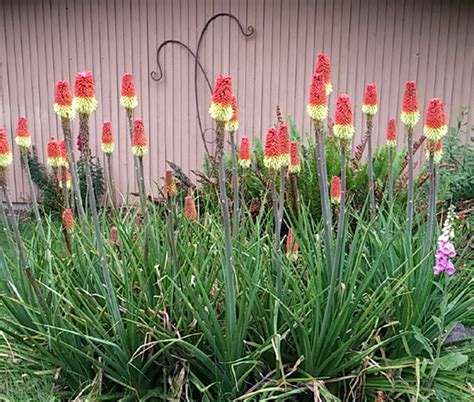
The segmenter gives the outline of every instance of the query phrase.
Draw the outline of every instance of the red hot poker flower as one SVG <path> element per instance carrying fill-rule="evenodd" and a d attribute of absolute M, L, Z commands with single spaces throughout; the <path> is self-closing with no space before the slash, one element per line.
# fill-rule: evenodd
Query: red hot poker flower
<path fill-rule="evenodd" d="M 320 73 L 314 73 L 312 77 L 311 85 L 310 89 L 309 102 L 307 106 L 307 112 L 311 119 L 318 121 L 322 121 L 326 118 L 328 113 L 327 98 L 327 94 L 323 75 Z"/>
<path fill-rule="evenodd" d="M 51 137 L 47 145 L 47 160 L 49 165 L 53 168 L 57 168 L 61 166 L 62 166 L 61 155 L 61 151 L 60 146 L 58 141 L 56 141 L 54 137 Z"/>
<path fill-rule="evenodd" d="M 233 96 L 232 101 L 232 106 L 233 114 L 231 118 L 226 124 L 225 128 L 229 133 L 233 133 L 237 131 L 239 126 L 238 108 L 237 104 L 237 100 L 236 96 Z"/>
<path fill-rule="evenodd" d="M 390 147 L 395 148 L 397 144 L 397 138 L 396 123 L 394 118 L 390 118 L 388 124 L 386 136 L 387 144 Z"/>
<path fill-rule="evenodd" d="M 349 96 L 346 94 L 341 94 L 338 98 L 336 104 L 336 108 L 333 131 L 334 131 L 334 136 L 343 142 L 349 142 L 352 138 L 354 132 L 352 107 Z"/>
<path fill-rule="evenodd" d="M 290 160 L 289 169 L 290 173 L 294 173 L 295 174 L 300 172 L 301 168 L 301 159 L 299 150 L 299 146 L 297 142 L 298 141 L 292 141 L 290 145 Z"/>
<path fill-rule="evenodd" d="M 133 77 L 131 73 L 126 73 L 122 75 L 121 91 L 120 104 L 125 108 L 129 110 L 136 108 L 138 104 L 138 100 L 136 92 L 135 85 Z"/>
<path fill-rule="evenodd" d="M 27 148 L 31 146 L 31 137 L 29 131 L 27 119 L 24 117 L 20 117 L 18 120 L 16 131 L 16 136 L 15 140 L 18 145 L 22 148 Z"/>
<path fill-rule="evenodd" d="M 109 155 L 113 153 L 114 147 L 114 143 L 112 130 L 111 123 L 110 121 L 106 121 L 103 123 L 102 132 L 102 139 L 101 137 L 102 142 L 101 147 L 104 154 Z"/>
<path fill-rule="evenodd" d="M 377 95 L 376 84 L 374 83 L 369 83 L 366 88 L 363 105 L 362 108 L 363 113 L 368 114 L 366 115 L 372 116 L 376 114 L 378 108 L 377 105 Z"/>
<path fill-rule="evenodd" d="M 74 108 L 78 113 L 86 115 L 90 115 L 96 109 L 97 105 L 97 101 L 95 97 L 95 88 L 92 73 L 88 71 L 86 72 L 80 72 L 76 74 L 74 88 L 75 96 L 73 100 Z"/>
<path fill-rule="evenodd" d="M 446 116 L 443 102 L 439 98 L 435 98 L 430 100 L 425 118 L 424 133 L 427 138 L 430 142 L 435 143 L 447 133 L 447 127 Z"/>
<path fill-rule="evenodd" d="M 190 195 L 189 195 L 185 197 L 185 215 L 187 220 L 193 221 L 197 219 L 197 213 L 194 201 L 192 196 Z"/>
<path fill-rule="evenodd" d="M 68 208 L 64 210 L 62 214 L 62 220 L 64 228 L 68 231 L 72 231 L 73 230 L 75 226 L 75 222 L 72 210 Z"/>
<path fill-rule="evenodd" d="M 251 155 L 249 138 L 247 136 L 243 136 L 240 141 L 239 152 L 239 165 L 243 168 L 249 168 L 251 164 Z"/>
<path fill-rule="evenodd" d="M 298 257 L 298 246 L 297 242 L 293 238 L 292 228 L 288 232 L 286 245 L 287 255 L 291 260 L 296 261 Z"/>
<path fill-rule="evenodd" d="M 134 121 L 133 131 L 132 146 L 132 153 L 136 156 L 141 157 L 148 152 L 147 140 L 144 125 L 143 119 L 136 118 Z"/>
<path fill-rule="evenodd" d="M 68 81 L 59 80 L 61 81 L 57 81 L 55 91 L 55 100 L 54 109 L 59 118 L 66 121 L 70 121 L 74 118 L 73 99 L 72 92 Z"/>
<path fill-rule="evenodd" d="M 13 159 L 12 154 L 10 151 L 10 149 L 7 136 L 6 135 L 5 129 L 0 127 L 0 168 L 2 171 L 5 169 L 12 163 Z"/>
<path fill-rule="evenodd" d="M 177 194 L 177 190 L 176 183 L 174 178 L 173 171 L 173 170 L 169 168 L 165 170 L 164 187 L 163 185 L 165 194 L 169 197 L 174 196 Z"/>
<path fill-rule="evenodd" d="M 280 163 L 281 167 L 285 167 L 289 165 L 290 161 L 290 138 L 287 125 L 281 122 L 278 129 L 278 138 L 280 158 Z"/>
<path fill-rule="evenodd" d="M 413 81 L 406 82 L 405 90 L 402 103 L 402 108 L 401 119 L 405 126 L 409 128 L 413 128 L 418 122 L 420 117 L 419 110 L 417 94 L 416 85 L 417 84 Z"/>
<path fill-rule="evenodd" d="M 276 170 L 280 168 L 280 148 L 278 138 L 278 131 L 275 127 L 270 127 L 267 131 L 264 148 L 264 164 L 267 168 L 272 170 Z"/>
<path fill-rule="evenodd" d="M 65 140 L 60 140 L 62 141 L 58 141 L 58 145 L 60 150 L 60 165 L 63 167 L 68 167 L 69 163 L 69 160 L 66 145 Z"/>
<path fill-rule="evenodd" d="M 330 192 L 331 198 L 331 202 L 334 204 L 338 204 L 340 203 L 341 195 L 341 185 L 340 178 L 337 176 L 333 176 L 331 182 Z"/>
<path fill-rule="evenodd" d="M 232 118 L 233 114 L 232 101 L 233 97 L 232 92 L 232 78 L 229 76 L 220 75 L 217 76 L 215 85 L 213 91 L 212 98 L 212 102 L 209 111 L 211 117 L 215 120 L 222 123 L 226 123 Z"/>

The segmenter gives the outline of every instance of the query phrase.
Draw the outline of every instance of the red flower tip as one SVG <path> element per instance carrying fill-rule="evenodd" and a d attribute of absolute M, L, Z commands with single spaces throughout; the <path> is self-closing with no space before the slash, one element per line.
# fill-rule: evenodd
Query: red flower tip
<path fill-rule="evenodd" d="M 61 106 L 71 106 L 73 98 L 70 86 L 68 81 L 63 80 L 59 80 L 56 84 L 55 95 L 55 103 Z"/>
<path fill-rule="evenodd" d="M 330 191 L 331 195 L 331 199 L 334 201 L 339 200 L 341 196 L 341 185 L 340 178 L 337 176 L 332 176 Z"/>
<path fill-rule="evenodd" d="M 147 145 L 146 133 L 145 132 L 144 123 L 142 119 L 137 118 L 134 120 L 133 133 L 133 137 L 132 146 L 139 147 L 143 147 Z"/>
<path fill-rule="evenodd" d="M 338 98 L 337 97 L 334 125 L 353 125 L 353 115 L 351 102 L 349 96 L 346 94 L 340 94 Z"/>
<path fill-rule="evenodd" d="M 62 218 L 63 225 L 66 230 L 70 230 L 74 229 L 75 225 L 75 222 L 72 210 L 68 208 L 63 211 Z"/>
<path fill-rule="evenodd" d="M 106 121 L 103 123 L 102 132 L 102 143 L 105 144 L 112 144 L 113 142 L 113 135 L 112 131 L 111 122 L 110 121 Z"/>
<path fill-rule="evenodd" d="M 402 107 L 403 112 L 408 113 L 418 112 L 419 108 L 416 87 L 416 83 L 417 82 L 413 81 L 406 82 L 405 90 L 403 98 Z"/>
<path fill-rule="evenodd" d="M 20 137 L 27 137 L 30 135 L 29 132 L 27 119 L 24 117 L 20 117 L 18 120 L 16 131 L 16 135 Z"/>
<path fill-rule="evenodd" d="M 290 155 L 290 137 L 288 131 L 288 127 L 285 123 L 281 123 L 279 126 L 278 133 L 279 151 L 280 155 Z"/>
<path fill-rule="evenodd" d="M 80 72 L 76 74 L 74 87 L 75 91 L 75 96 L 79 98 L 95 98 L 95 89 L 92 72 L 87 71 L 85 72 Z"/>
<path fill-rule="evenodd" d="M 121 92 L 121 96 L 132 97 L 136 96 L 136 92 L 135 85 L 133 77 L 131 73 L 126 73 L 122 75 Z"/>
<path fill-rule="evenodd" d="M 217 103 L 223 105 L 232 105 L 233 98 L 232 91 L 232 77 L 223 75 L 218 75 L 215 84 L 212 96 L 212 102 Z"/>
<path fill-rule="evenodd" d="M 47 158 L 49 159 L 53 159 L 60 158 L 61 156 L 61 152 L 60 145 L 58 141 L 56 141 L 54 137 L 51 137 L 48 142 L 47 145 Z"/>
<path fill-rule="evenodd" d="M 243 136 L 240 141 L 239 152 L 239 160 L 249 160 L 251 159 L 250 150 L 250 144 L 249 139 L 247 136 Z"/>
<path fill-rule="evenodd" d="M 0 127 L 0 155 L 6 154 L 10 152 L 10 150 L 7 136 L 6 135 L 5 129 Z"/>
<path fill-rule="evenodd" d="M 175 196 L 177 193 L 176 183 L 174 178 L 174 174 L 172 169 L 169 168 L 165 170 L 164 185 L 164 191 L 167 196 Z"/>
<path fill-rule="evenodd" d="M 446 125 L 446 116 L 443 102 L 439 98 L 435 98 L 430 100 L 427 111 L 425 121 L 425 125 L 430 128 L 438 128 L 442 127 Z"/>
<path fill-rule="evenodd" d="M 323 106 L 327 105 L 327 94 L 323 74 L 315 72 L 312 77 L 311 85 L 310 89 L 309 104 L 312 105 Z"/>
<path fill-rule="evenodd" d="M 192 196 L 190 195 L 189 195 L 185 197 L 185 215 L 187 219 L 191 221 L 196 220 L 197 216 L 197 213 L 194 201 Z"/>
<path fill-rule="evenodd" d="M 315 73 L 319 73 L 322 74 L 323 80 L 325 85 L 327 85 L 331 84 L 331 74 L 330 59 L 328 55 L 324 53 L 319 53 L 315 70 Z"/>
<path fill-rule="evenodd" d="M 374 83 L 368 83 L 366 87 L 364 99 L 364 100 L 363 104 L 372 106 L 377 104 L 377 95 L 376 84 Z"/>
<path fill-rule="evenodd" d="M 387 141 L 395 141 L 396 143 L 397 139 L 396 122 L 394 118 L 390 118 L 388 122 L 388 124 L 386 136 Z"/>
<path fill-rule="evenodd" d="M 267 131 L 264 148 L 264 156 L 267 157 L 271 158 L 278 157 L 280 156 L 279 139 L 278 131 L 276 128 L 272 127 L 267 130 Z"/>
<path fill-rule="evenodd" d="M 290 166 L 299 166 L 301 162 L 300 154 L 299 150 L 299 146 L 297 141 L 292 141 L 290 147 L 291 145 L 290 154 Z"/>

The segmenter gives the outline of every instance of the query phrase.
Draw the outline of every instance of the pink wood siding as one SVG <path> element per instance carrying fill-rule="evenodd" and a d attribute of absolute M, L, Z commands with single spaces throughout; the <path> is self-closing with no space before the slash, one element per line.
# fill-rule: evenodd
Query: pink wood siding
<path fill-rule="evenodd" d="M 360 110 L 365 84 L 374 80 L 379 87 L 380 110 L 375 119 L 376 144 L 383 143 L 388 118 L 399 115 L 403 85 L 406 80 L 417 80 L 420 102 L 424 110 L 430 97 L 440 97 L 445 101 L 451 125 L 461 106 L 473 106 L 474 4 L 473 0 L 264 0 L 3 0 L 0 4 L 0 126 L 4 126 L 13 139 L 17 117 L 26 115 L 40 156 L 44 161 L 47 140 L 51 135 L 60 136 L 60 127 L 52 109 L 55 81 L 61 79 L 73 80 L 76 71 L 91 70 L 95 77 L 99 106 L 91 121 L 91 144 L 100 156 L 100 131 L 103 120 L 111 120 L 116 138 L 116 151 L 113 158 L 116 181 L 123 192 L 134 190 L 133 165 L 124 111 L 119 105 L 120 78 L 123 72 L 133 72 L 141 101 L 134 116 L 145 119 L 151 151 L 145 160 L 145 173 L 153 190 L 165 167 L 165 160 L 175 161 L 186 171 L 200 168 L 204 151 L 197 125 L 194 95 L 194 62 L 182 48 L 169 45 L 160 56 L 164 70 L 164 79 L 157 83 L 150 78 L 150 72 L 157 69 L 155 52 L 158 45 L 166 39 L 180 39 L 194 49 L 200 32 L 207 19 L 218 12 L 232 12 L 244 26 L 253 25 L 256 32 L 253 38 L 245 39 L 239 32 L 236 24 L 225 18 L 216 20 L 207 33 L 201 51 L 201 60 L 212 80 L 219 72 L 234 76 L 234 90 L 239 100 L 241 121 L 240 133 L 261 137 L 275 120 L 275 105 L 279 104 L 284 115 L 291 115 L 302 130 L 309 131 L 310 122 L 305 113 L 309 84 L 317 52 L 326 51 L 332 59 L 334 92 L 330 99 L 332 115 L 337 93 L 346 91 L 354 102 L 357 145 L 363 132 L 363 120 Z M 8 174 L 14 200 L 23 201 L 27 195 L 16 151 L 15 165 Z M 210 96 L 203 77 L 198 75 L 199 100 L 205 128 L 211 125 L 207 112 Z M 470 124 L 474 125 L 474 117 L 471 113 Z M 419 124 L 416 137 L 422 132 Z"/>

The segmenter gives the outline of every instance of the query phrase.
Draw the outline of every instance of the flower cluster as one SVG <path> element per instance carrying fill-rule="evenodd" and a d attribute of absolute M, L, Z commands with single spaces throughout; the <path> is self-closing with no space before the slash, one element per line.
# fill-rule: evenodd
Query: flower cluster
<path fill-rule="evenodd" d="M 233 100 L 232 89 L 232 78 L 229 76 L 219 75 L 217 77 L 212 96 L 212 102 L 209 111 L 211 117 L 218 122 L 225 123 L 229 121 L 232 117 L 234 113 L 232 105 Z"/>
<path fill-rule="evenodd" d="M 339 139 L 341 142 L 346 143 L 350 142 L 354 134 L 353 117 L 352 107 L 350 99 L 347 94 L 340 94 L 337 99 L 335 116 L 333 129 L 335 137 Z"/>
<path fill-rule="evenodd" d="M 193 197 L 189 195 L 185 197 L 185 216 L 187 220 L 192 221 L 196 220 L 197 218 L 197 213 L 196 208 Z"/>
<path fill-rule="evenodd" d="M 96 110 L 97 106 L 97 101 L 95 97 L 95 88 L 92 73 L 88 71 L 86 72 L 80 72 L 76 74 L 74 88 L 75 96 L 73 100 L 73 106 L 75 111 L 81 114 L 88 116 Z"/>
<path fill-rule="evenodd" d="M 20 117 L 18 120 L 16 131 L 16 136 L 15 140 L 19 147 L 25 149 L 30 147 L 31 145 L 31 137 L 29 131 L 27 119 L 24 117 Z"/>
<path fill-rule="evenodd" d="M 60 80 L 56 83 L 54 111 L 58 116 L 61 120 L 69 121 L 74 118 L 75 112 L 73 106 L 73 98 L 70 86 L 67 81 Z"/>
<path fill-rule="evenodd" d="M 314 73 L 312 78 L 310 90 L 309 102 L 307 106 L 307 112 L 311 119 L 318 121 L 323 121 L 328 116 L 327 94 L 323 75 L 320 73 Z"/>
<path fill-rule="evenodd" d="M 62 220 L 63 226 L 67 231 L 71 231 L 73 230 L 75 226 L 75 222 L 72 210 L 68 208 L 63 211 L 62 216 Z"/>
<path fill-rule="evenodd" d="M 243 136 L 240 141 L 239 152 L 239 165 L 243 168 L 249 168 L 251 165 L 251 154 L 249 138 L 247 136 Z"/>
<path fill-rule="evenodd" d="M 102 132 L 101 142 L 101 146 L 103 153 L 107 155 L 111 155 L 113 153 L 114 149 L 114 145 L 112 129 L 110 120 L 103 123 Z"/>
<path fill-rule="evenodd" d="M 331 199 L 331 203 L 337 205 L 340 203 L 341 197 L 341 185 L 340 178 L 337 176 L 333 176 L 331 181 L 330 192 Z"/>
<path fill-rule="evenodd" d="M 419 120 L 420 116 L 418 102 L 416 87 L 416 83 L 413 81 L 407 81 L 406 84 L 404 95 L 403 94 L 402 111 L 400 117 L 402 121 L 407 128 L 412 128 L 416 125 Z"/>
<path fill-rule="evenodd" d="M 125 73 L 122 77 L 120 103 L 125 109 L 130 110 L 136 108 L 138 104 L 138 99 L 136 93 L 135 85 L 133 77 L 131 73 Z"/>
<path fill-rule="evenodd" d="M 280 123 L 278 130 L 278 140 L 280 164 L 280 168 L 287 167 L 290 163 L 290 153 L 291 143 L 289 134 L 288 127 L 285 123 Z"/>
<path fill-rule="evenodd" d="M 47 163 L 53 168 L 57 168 L 61 167 L 63 163 L 60 145 L 58 141 L 56 141 L 54 137 L 51 137 L 47 145 Z"/>
<path fill-rule="evenodd" d="M 436 258 L 436 264 L 433 268 L 434 275 L 439 275 L 444 272 L 449 276 L 453 275 L 456 271 L 452 262 L 450 259 L 456 256 L 456 252 L 452 241 L 454 239 L 454 235 L 453 222 L 455 218 L 455 215 L 452 209 L 450 209 L 446 220 L 443 227 L 442 232 L 438 239 L 438 247 L 435 254 Z"/>
<path fill-rule="evenodd" d="M 301 168 L 301 159 L 299 150 L 299 146 L 297 141 L 292 141 L 290 145 L 290 157 L 289 172 L 295 174 L 300 172 Z"/>
<path fill-rule="evenodd" d="M 427 111 L 425 119 L 424 134 L 431 143 L 435 143 L 444 136 L 445 136 L 448 130 L 446 122 L 446 116 L 443 102 L 439 98 L 435 98 L 430 100 Z"/>
<path fill-rule="evenodd" d="M 164 183 L 163 188 L 165 193 L 167 197 L 176 196 L 177 192 L 177 188 L 175 179 L 173 174 L 173 170 L 169 168 L 165 171 Z"/>
<path fill-rule="evenodd" d="M 377 112 L 378 108 L 377 103 L 377 97 L 376 84 L 374 83 L 369 83 L 366 88 L 363 105 L 362 108 L 362 112 L 369 116 L 374 116 Z"/>
<path fill-rule="evenodd" d="M 233 114 L 231 118 L 227 123 L 226 121 L 225 130 L 228 131 L 229 133 L 233 133 L 237 131 L 239 127 L 238 112 L 237 100 L 236 96 L 232 96 L 232 106 Z"/>
<path fill-rule="evenodd" d="M 0 166 L 1 170 L 5 169 L 12 163 L 13 159 L 12 153 L 11 153 L 6 134 L 5 129 L 0 127 Z"/>
<path fill-rule="evenodd" d="M 331 71 L 330 60 L 328 55 L 324 53 L 319 53 L 315 71 L 316 74 L 321 74 L 323 79 L 327 95 L 329 95 L 332 91 L 331 75 Z"/>
<path fill-rule="evenodd" d="M 397 144 L 397 138 L 396 123 L 394 118 L 390 118 L 388 124 L 386 136 L 387 146 L 390 148 L 396 148 Z"/>
<path fill-rule="evenodd" d="M 143 157 L 148 151 L 147 140 L 144 125 L 143 119 L 135 118 L 133 127 L 132 148 L 132 152 L 135 156 L 139 157 Z"/>

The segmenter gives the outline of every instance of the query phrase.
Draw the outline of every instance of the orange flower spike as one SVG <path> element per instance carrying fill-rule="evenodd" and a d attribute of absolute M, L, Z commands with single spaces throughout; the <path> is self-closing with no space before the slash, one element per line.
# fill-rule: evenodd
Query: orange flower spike
<path fill-rule="evenodd" d="M 120 241 L 117 234 L 118 231 L 116 227 L 114 226 L 112 226 L 110 230 L 110 241 L 113 246 L 120 247 Z"/>
<path fill-rule="evenodd" d="M 278 138 L 280 158 L 280 167 L 287 167 L 290 163 L 290 151 L 291 143 L 287 124 L 281 123 L 278 129 Z"/>
<path fill-rule="evenodd" d="M 377 103 L 377 95 L 376 84 L 374 83 L 369 83 L 366 88 L 365 93 L 364 100 L 362 108 L 362 112 L 367 115 L 370 116 L 374 116 L 377 112 L 378 108 Z"/>
<path fill-rule="evenodd" d="M 53 168 L 57 168 L 61 166 L 62 166 L 61 155 L 61 151 L 60 147 L 59 142 L 54 139 L 54 137 L 51 137 L 47 145 L 47 159 L 48 165 L 49 165 Z"/>
<path fill-rule="evenodd" d="M 315 70 L 315 73 L 318 73 L 322 75 L 324 84 L 325 86 L 327 96 L 332 92 L 331 73 L 330 59 L 328 55 L 324 53 L 319 53 Z"/>
<path fill-rule="evenodd" d="M 197 213 L 194 201 L 192 196 L 190 195 L 189 195 L 185 197 L 185 216 L 189 221 L 193 221 L 197 219 Z"/>
<path fill-rule="evenodd" d="M 336 205 L 340 203 L 341 195 L 341 185 L 340 178 L 337 176 L 333 176 L 331 182 L 330 192 L 331 198 L 331 202 Z"/>
<path fill-rule="evenodd" d="M 172 169 L 169 168 L 165 170 L 164 186 L 163 186 L 166 196 L 169 197 L 176 196 L 177 194 L 177 188 L 175 180 Z"/>
<path fill-rule="evenodd" d="M 125 109 L 130 110 L 135 109 L 138 105 L 138 100 L 135 87 L 134 79 L 131 73 L 125 73 L 122 77 L 120 103 Z"/>
<path fill-rule="evenodd" d="M 95 111 L 97 107 L 97 101 L 95 97 L 95 87 L 92 73 L 88 71 L 86 72 L 80 72 L 76 74 L 75 81 L 74 89 L 75 95 L 73 102 L 74 110 L 81 114 L 85 115 L 89 115 Z"/>
<path fill-rule="evenodd" d="M 295 174 L 299 173 L 301 169 L 301 159 L 299 150 L 299 146 L 297 142 L 298 141 L 292 141 L 290 147 L 290 157 L 289 172 Z"/>
<path fill-rule="evenodd" d="M 272 127 L 267 130 L 264 148 L 264 158 L 263 162 L 266 167 L 271 170 L 276 170 L 280 168 L 280 153 L 278 129 Z"/>
<path fill-rule="evenodd" d="M 396 148 L 397 144 L 397 136 L 396 123 L 394 118 L 390 118 L 388 124 L 386 136 L 387 146 L 392 148 Z"/>
<path fill-rule="evenodd" d="M 232 117 L 234 113 L 232 106 L 233 97 L 232 92 L 232 78 L 229 76 L 220 75 L 217 76 L 212 96 L 212 102 L 209 111 L 211 118 L 221 123 L 225 123 L 229 121 Z"/>
<path fill-rule="evenodd" d="M 334 133 L 334 136 L 344 143 L 350 142 L 354 134 L 353 117 L 352 107 L 349 96 L 346 94 L 341 94 L 338 98 L 336 104 L 336 109 L 333 129 Z"/>
<path fill-rule="evenodd" d="M 413 128 L 418 122 L 420 117 L 416 87 L 416 83 L 413 81 L 407 81 L 406 84 L 405 90 L 402 103 L 402 112 L 400 117 L 405 126 L 409 128 Z"/>
<path fill-rule="evenodd" d="M 73 107 L 73 98 L 71 89 L 69 83 L 66 81 L 61 80 L 57 81 L 55 91 L 55 97 L 54 110 L 55 112 L 61 120 L 70 121 L 75 117 L 75 111 Z"/>
<path fill-rule="evenodd" d="M 16 131 L 16 136 L 15 141 L 18 145 L 21 148 L 26 149 L 30 147 L 31 145 L 31 137 L 29 132 L 28 123 L 27 119 L 24 117 L 20 117 L 18 120 Z"/>
<path fill-rule="evenodd" d="M 104 121 L 102 129 L 101 146 L 103 153 L 107 155 L 111 155 L 113 153 L 114 149 L 114 143 L 112 130 L 111 123 L 110 121 Z"/>
<path fill-rule="evenodd" d="M 132 146 L 132 152 L 135 156 L 142 157 L 148 152 L 147 140 L 144 125 L 143 119 L 136 118 L 134 121 L 133 131 Z"/>
<path fill-rule="evenodd" d="M 69 165 L 69 160 L 67 152 L 65 140 L 61 140 L 57 142 L 60 150 L 60 158 L 59 162 L 61 167 L 66 167 L 66 169 Z"/>
<path fill-rule="evenodd" d="M 75 227 L 75 222 L 72 210 L 68 208 L 63 211 L 62 215 L 62 219 L 63 227 L 68 231 L 72 231 Z"/>
<path fill-rule="evenodd" d="M 247 136 L 243 136 L 240 141 L 239 152 L 239 165 L 243 168 L 249 168 L 251 165 L 251 154 L 249 138 Z"/>
<path fill-rule="evenodd" d="M 324 83 L 324 79 L 323 74 L 319 73 L 314 73 L 312 77 L 311 85 L 310 90 L 309 102 L 307 105 L 307 112 L 311 119 L 318 121 L 322 121 L 325 120 L 328 114 L 328 104 L 326 88 Z"/>
<path fill-rule="evenodd" d="M 226 123 L 225 128 L 225 130 L 229 132 L 229 133 L 233 133 L 237 131 L 239 127 L 239 122 L 238 111 L 237 100 L 236 96 L 232 96 L 232 106 L 233 114 L 230 120 Z"/>
<path fill-rule="evenodd" d="M 0 166 L 1 170 L 3 170 L 7 168 L 12 162 L 13 161 L 13 157 L 9 146 L 8 139 L 6 135 L 5 129 L 0 127 Z"/>
<path fill-rule="evenodd" d="M 299 248 L 297 242 L 293 238 L 292 228 L 288 232 L 287 236 L 286 249 L 288 258 L 293 261 L 296 261 L 298 257 L 298 250 Z"/>
<path fill-rule="evenodd" d="M 439 139 L 445 136 L 448 130 L 447 126 L 446 115 L 444 105 L 442 101 L 438 97 L 430 100 L 426 114 L 424 128 L 423 132 L 426 137 L 429 141 L 433 143 L 437 143 Z"/>

